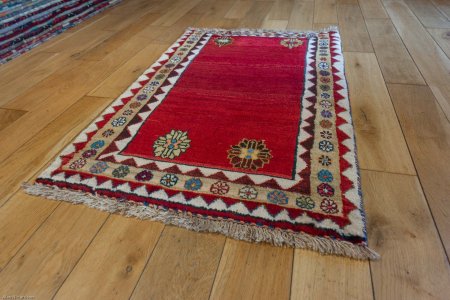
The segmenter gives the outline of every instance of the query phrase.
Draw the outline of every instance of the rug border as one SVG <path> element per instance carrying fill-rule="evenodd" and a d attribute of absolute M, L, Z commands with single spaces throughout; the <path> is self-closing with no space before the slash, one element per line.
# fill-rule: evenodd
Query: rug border
<path fill-rule="evenodd" d="M 256 243 L 265 242 L 277 246 L 284 246 L 312 250 L 316 251 L 322 254 L 344 256 L 361 260 L 378 260 L 381 256 L 366 245 L 362 244 L 355 244 L 350 242 L 323 237 L 315 236 L 302 232 L 295 232 L 274 228 L 270 228 L 249 224 L 241 223 L 233 220 L 213 219 L 197 216 L 186 212 L 167 209 L 153 205 L 142 205 L 129 201 L 120 201 L 116 199 L 91 195 L 91 194 L 38 184 L 31 184 L 25 183 L 21 186 L 27 194 L 44 197 L 48 199 L 69 202 L 73 204 L 82 204 L 86 206 L 110 213 L 119 214 L 123 216 L 162 222 L 168 225 L 173 225 L 200 232 L 220 233 L 231 238 L 244 241 Z"/>
<path fill-rule="evenodd" d="M 278 246 L 286 246 L 314 250 L 324 254 L 331 254 L 345 256 L 358 259 L 368 259 L 375 260 L 380 258 L 379 254 L 367 247 L 366 220 L 361 193 L 361 188 L 356 149 L 356 143 L 354 142 L 357 174 L 357 191 L 360 203 L 357 209 L 361 215 L 363 224 L 364 243 L 356 243 L 325 237 L 312 235 L 302 232 L 294 232 L 289 230 L 259 226 L 254 224 L 245 224 L 238 221 L 221 219 L 198 216 L 188 213 L 151 205 L 138 204 L 120 199 L 108 198 L 67 189 L 49 186 L 37 183 L 31 184 L 25 183 L 23 187 L 28 194 L 45 197 L 50 199 L 66 201 L 75 204 L 83 203 L 88 206 L 113 213 L 119 213 L 126 216 L 132 216 L 142 219 L 149 219 L 198 231 L 215 232 L 240 240 L 255 242 L 265 242 Z M 318 34 L 335 31 L 340 37 L 337 26 L 331 26 L 322 30 L 313 31 L 255 29 L 244 28 L 238 29 L 202 28 L 188 27 L 180 37 L 161 55 L 165 55 L 169 51 L 186 36 L 188 32 L 197 30 L 206 31 L 211 34 L 231 34 L 260 35 L 268 37 L 275 35 Z M 55 164 L 59 164 L 60 158 L 67 150 L 71 150 L 72 144 L 77 140 L 78 135 L 66 145 L 56 158 L 50 161 L 39 176 L 43 174 Z M 99 116 L 103 115 L 109 107 L 122 98 L 133 85 L 133 83 L 109 105 Z M 161 58 L 149 67 L 150 70 Z M 87 126 L 79 135 L 91 127 Z M 96 117 L 91 124 L 98 121 Z M 354 130 L 353 131 L 353 142 L 355 141 Z M 351 117 L 351 124 L 353 127 L 353 121 Z M 341 70 L 345 75 L 345 69 Z"/>

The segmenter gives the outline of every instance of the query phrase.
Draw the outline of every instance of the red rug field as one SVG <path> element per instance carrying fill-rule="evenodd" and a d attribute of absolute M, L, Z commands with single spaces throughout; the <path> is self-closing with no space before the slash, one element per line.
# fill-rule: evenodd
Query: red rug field
<path fill-rule="evenodd" d="M 342 255 L 360 259 L 375 259 L 379 256 L 367 247 L 364 214 L 362 203 L 354 136 L 339 34 L 336 30 L 307 33 L 252 30 L 189 29 L 176 43 L 72 142 L 35 182 L 25 188 L 29 193 L 54 199 L 86 204 L 92 207 L 129 216 L 152 219 L 198 231 L 218 232 L 237 239 L 316 250 L 322 253 Z"/>

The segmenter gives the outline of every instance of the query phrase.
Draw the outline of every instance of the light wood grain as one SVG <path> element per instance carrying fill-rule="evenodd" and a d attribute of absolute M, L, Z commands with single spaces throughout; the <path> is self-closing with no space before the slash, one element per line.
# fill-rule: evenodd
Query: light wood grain
<path fill-rule="evenodd" d="M 244 18 L 247 13 L 248 12 L 249 12 L 253 5 L 254 1 L 250 0 L 239 0 L 235 2 L 234 2 L 233 6 L 230 9 L 225 16 L 225 18 L 236 19 L 240 19 Z"/>
<path fill-rule="evenodd" d="M 288 248 L 273 247 L 273 246 L 261 244 L 254 244 L 228 239 L 227 240 L 211 294 L 211 299 L 288 299 L 291 281 L 293 250 Z"/>
<path fill-rule="evenodd" d="M 441 49 L 434 41 L 415 16 L 403 2 L 385 2 L 385 6 L 390 17 L 404 43 L 428 85 L 432 91 L 443 110 L 448 120 L 450 120 L 450 83 L 450 60 Z"/>
<path fill-rule="evenodd" d="M 428 31 L 432 36 L 436 42 L 446 54 L 449 59 L 450 59 L 450 29 L 429 28 L 428 27 Z"/>
<path fill-rule="evenodd" d="M 88 249 L 56 295 L 55 299 L 125 299 L 130 296 L 141 273 L 156 244 L 163 229 L 164 224 L 134 219 L 130 219 L 116 215 L 110 217 L 105 223 Z"/>
<path fill-rule="evenodd" d="M 4 109 L 0 108 L 0 131 L 9 126 L 19 119 L 22 116 L 26 113 L 26 111 L 20 110 L 16 110 Z"/>
<path fill-rule="evenodd" d="M 365 205 L 367 213 L 369 243 L 383 258 L 378 262 L 371 263 L 371 268 L 375 299 L 447 299 L 450 292 L 450 278 L 448 262 L 445 255 L 425 199 L 421 191 L 420 185 L 416 177 L 407 175 L 389 174 L 380 172 L 362 171 L 362 183 L 365 194 Z"/>
<path fill-rule="evenodd" d="M 85 206 L 80 207 L 65 203 L 61 203 L 39 229 L 19 251 L 0 273 L 0 295 L 32 295 L 40 299 L 49 299 L 54 295 L 73 268 L 99 229 L 105 221 L 108 214 Z"/>
<path fill-rule="evenodd" d="M 152 23 L 153 25 L 160 26 L 171 26 L 177 22 L 181 18 L 198 4 L 202 0 L 191 0 L 187 1 L 183 0 L 177 0 L 179 1 L 174 1 L 173 5 L 170 6 L 168 10 L 166 10 L 164 15 L 163 15 Z"/>
<path fill-rule="evenodd" d="M 360 167 L 366 169 L 415 175 L 415 170 L 412 162 L 399 124 L 380 70 L 375 55 L 370 53 L 348 53 L 344 53 L 347 78 L 349 87 L 350 99 L 354 124 L 356 133 L 356 138 Z"/>
<path fill-rule="evenodd" d="M 267 17 L 274 3 L 270 1 L 271 2 L 267 2 L 263 1 L 261 2 L 257 1 L 253 3 L 253 4 L 250 8 L 246 14 L 244 18 L 240 19 L 239 23 L 239 27 L 246 28 L 257 28 L 261 26 L 264 21 Z"/>
<path fill-rule="evenodd" d="M 435 5 L 438 10 L 450 20 L 450 3 L 446 0 L 431 0 L 431 2 Z"/>
<path fill-rule="evenodd" d="M 366 20 L 372 18 L 389 18 L 382 4 L 381 0 L 358 0 L 363 15 Z"/>
<path fill-rule="evenodd" d="M 360 7 L 358 5 L 342 4 L 338 4 L 337 9 L 339 25 L 340 32 L 342 36 L 342 46 L 344 51 L 367 52 L 373 52 L 373 49 L 371 43 Z"/>
<path fill-rule="evenodd" d="M 55 55 L 55 53 L 49 52 L 43 52 L 28 52 L 18 57 L 6 64 L 0 65 L 0 86 L 3 86 L 16 78 L 21 76 L 32 69 L 33 69 L 40 65 L 42 62 Z"/>
<path fill-rule="evenodd" d="M 151 63 L 157 60 L 160 56 L 170 45 L 164 44 L 154 44 L 152 43 L 141 51 L 117 70 L 117 71 L 113 73 L 104 81 L 97 86 L 93 91 L 89 93 L 90 96 L 101 97 L 116 97 L 122 93 L 127 87 L 149 67 Z"/>
<path fill-rule="evenodd" d="M 334 0 L 317 0 L 313 2 L 315 3 L 314 11 L 314 20 L 313 18 L 314 23 L 337 23 L 337 18 L 336 1 Z"/>
<path fill-rule="evenodd" d="M 266 19 L 261 26 L 263 28 L 268 29 L 285 30 L 288 25 L 288 21 L 286 20 L 272 20 Z"/>
<path fill-rule="evenodd" d="M 431 1 L 427 0 L 404 0 L 405 2 L 425 27 L 450 28 L 450 20 L 446 16 L 441 13 Z"/>
<path fill-rule="evenodd" d="M 425 82 L 403 43 L 390 20 L 378 19 L 371 19 L 366 21 L 367 26 L 374 49 L 384 77 L 384 80 L 389 83 L 418 84 L 424 86 Z"/>
<path fill-rule="evenodd" d="M 422 185 L 433 215 L 435 221 L 448 254 L 450 254 L 450 207 L 450 185 L 448 181 L 450 177 L 450 125 L 435 99 L 431 91 L 428 87 L 399 85 L 389 85 L 389 91 L 392 97 L 393 102 L 410 150 Z M 444 180 L 436 180 L 441 177 Z"/>
<path fill-rule="evenodd" d="M 150 259 L 135 289 L 131 299 L 208 299 L 211 288 L 224 246 L 225 238 L 219 235 L 203 233 L 198 233 L 171 226 L 166 226 Z"/>
<path fill-rule="evenodd" d="M 36 197 L 30 196 L 22 192 L 18 192 L 13 198 L 0 208 L 0 217 L 2 221 L 0 224 L 0 246 L 2 250 L 0 252 L 0 272 L 22 246 L 28 241 L 28 239 L 41 225 L 57 206 L 59 202 L 43 199 L 39 199 Z"/>
<path fill-rule="evenodd" d="M 366 299 L 368 300 L 373 299 L 369 263 L 368 261 L 358 261 L 347 258 L 341 258 L 329 256 L 325 256 L 314 252 L 302 250 L 295 250 L 291 290 L 291 299 Z"/>
<path fill-rule="evenodd" d="M 294 4 L 294 0 L 276 0 L 268 16 L 270 20 L 288 20 L 291 14 Z"/>
<path fill-rule="evenodd" d="M 289 18 L 288 29 L 307 30 L 311 29 L 313 23 L 314 11 L 314 2 L 309 1 L 295 0 L 291 13 Z"/>
<path fill-rule="evenodd" d="M 0 205 L 7 201 L 20 187 L 21 183 L 30 179 L 33 174 L 44 166 L 46 162 L 58 154 L 80 131 L 84 129 L 101 110 L 111 102 L 112 98 L 102 98 L 85 96 L 77 102 L 53 121 L 49 123 L 46 127 L 20 147 L 14 151 L 14 153 L 2 162 L 0 162 Z"/>

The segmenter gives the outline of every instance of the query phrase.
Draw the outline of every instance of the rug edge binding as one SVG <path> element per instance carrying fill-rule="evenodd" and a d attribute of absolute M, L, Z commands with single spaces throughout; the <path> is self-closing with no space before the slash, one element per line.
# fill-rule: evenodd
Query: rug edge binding
<path fill-rule="evenodd" d="M 247 34 L 255 34 L 259 33 L 278 34 L 315 34 L 333 32 L 339 32 L 338 26 L 330 26 L 317 30 L 307 30 L 285 29 L 286 30 L 278 29 L 252 28 L 226 28 L 194 27 L 187 27 L 184 31 L 202 31 L 211 34 L 222 34 L 228 32 Z"/>
<path fill-rule="evenodd" d="M 199 232 L 219 233 L 234 239 L 255 243 L 264 242 L 277 246 L 285 246 L 295 248 L 306 249 L 316 251 L 324 255 L 334 255 L 347 257 L 360 260 L 379 260 L 381 256 L 365 244 L 354 244 L 350 242 L 337 240 L 325 237 L 313 236 L 303 232 L 295 232 L 279 229 L 272 229 L 249 224 L 239 223 L 232 220 L 213 220 L 183 212 L 170 210 L 156 206 L 137 205 L 126 201 L 118 201 L 114 199 L 76 191 L 47 186 L 35 183 L 33 184 L 25 183 L 21 186 L 27 194 L 44 197 L 49 199 L 69 202 L 73 204 L 82 204 L 105 212 L 119 214 L 128 217 L 135 217 L 143 220 L 147 219 L 181 227 Z"/>

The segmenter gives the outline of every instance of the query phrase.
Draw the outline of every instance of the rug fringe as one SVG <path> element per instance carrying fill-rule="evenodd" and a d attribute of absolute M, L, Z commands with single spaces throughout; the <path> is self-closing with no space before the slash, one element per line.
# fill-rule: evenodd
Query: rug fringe
<path fill-rule="evenodd" d="M 245 34 L 251 33 L 255 34 L 260 33 L 284 34 L 288 33 L 297 34 L 307 34 L 312 33 L 316 34 L 321 33 L 327 33 L 332 31 L 339 32 L 338 26 L 329 26 L 318 30 L 295 30 L 291 29 L 287 30 L 272 29 L 252 28 L 233 28 L 229 29 L 223 28 L 208 28 L 188 27 L 185 31 L 194 30 L 198 30 L 213 34 L 222 34 L 226 32 L 239 33 L 247 33 Z"/>
<path fill-rule="evenodd" d="M 75 204 L 83 204 L 87 206 L 111 213 L 117 213 L 129 217 L 136 217 L 140 219 L 148 219 L 182 227 L 192 230 L 197 231 L 220 233 L 235 239 L 251 242 L 266 242 L 276 246 L 286 246 L 314 250 L 324 254 L 330 254 L 350 257 L 355 259 L 366 260 L 364 259 L 377 260 L 381 257 L 376 252 L 364 245 L 358 245 L 345 241 L 336 240 L 329 238 L 312 236 L 308 234 L 264 227 L 227 220 L 219 219 L 214 219 L 193 215 L 189 213 L 181 211 L 177 211 L 152 205 L 148 206 L 126 201 L 103 197 L 86 193 L 37 184 L 32 184 L 24 183 L 22 186 L 25 192 L 31 195 L 42 196 L 49 199 L 66 201 Z"/>

